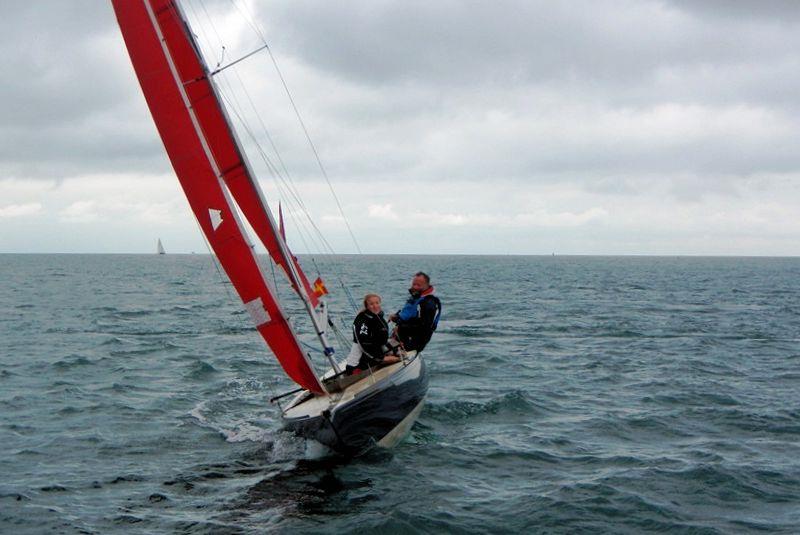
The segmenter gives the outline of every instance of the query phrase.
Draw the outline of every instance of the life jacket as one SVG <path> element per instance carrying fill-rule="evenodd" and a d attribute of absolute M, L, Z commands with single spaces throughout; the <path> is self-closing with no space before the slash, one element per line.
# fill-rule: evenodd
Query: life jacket
<path fill-rule="evenodd" d="M 399 317 L 401 321 L 408 323 L 421 317 L 421 305 L 424 300 L 429 297 L 436 301 L 437 311 L 432 326 L 432 330 L 436 330 L 439 321 L 441 310 L 441 305 L 439 299 L 434 295 L 434 287 L 431 286 L 416 298 L 412 297 L 409 298 L 399 313 Z"/>

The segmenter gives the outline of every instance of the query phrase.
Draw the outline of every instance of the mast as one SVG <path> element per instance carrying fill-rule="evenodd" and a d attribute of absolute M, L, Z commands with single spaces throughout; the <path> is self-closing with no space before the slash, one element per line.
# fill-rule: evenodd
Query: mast
<path fill-rule="evenodd" d="M 225 167 L 219 145 L 230 144 L 231 130 L 226 122 L 224 128 L 204 120 L 203 113 L 214 107 L 219 109 L 217 96 L 210 84 L 193 83 L 205 79 L 205 72 L 199 68 L 197 47 L 187 31 L 185 22 L 172 0 L 111 0 L 135 70 L 153 118 L 177 176 L 203 232 L 261 334 L 290 378 L 303 387 L 317 393 L 325 392 L 275 296 L 270 289 L 227 187 L 226 174 L 245 169 L 241 162 L 234 168 Z"/>

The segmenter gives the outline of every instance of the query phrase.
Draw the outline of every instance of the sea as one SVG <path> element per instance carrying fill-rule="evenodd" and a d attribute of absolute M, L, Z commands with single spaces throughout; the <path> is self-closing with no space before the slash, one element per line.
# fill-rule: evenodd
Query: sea
<path fill-rule="evenodd" d="M 293 388 L 255 330 L 230 284 L 209 255 L 3 255 L 0 265 L 0 533 L 574 533 L 800 533 L 800 258 L 509 256 L 343 256 L 300 259 L 310 273 L 319 267 L 331 292 L 331 309 L 345 328 L 355 315 L 351 303 L 370 290 L 381 294 L 387 313 L 403 303 L 412 273 L 428 271 L 444 306 L 441 324 L 424 353 L 431 375 L 426 405 L 407 439 L 391 451 L 375 450 L 357 459 L 342 458 L 282 430 L 279 408 L 268 399 Z M 301 307 L 283 292 L 287 311 L 300 332 L 308 332 Z M 311 353 L 320 371 L 325 358 Z"/>

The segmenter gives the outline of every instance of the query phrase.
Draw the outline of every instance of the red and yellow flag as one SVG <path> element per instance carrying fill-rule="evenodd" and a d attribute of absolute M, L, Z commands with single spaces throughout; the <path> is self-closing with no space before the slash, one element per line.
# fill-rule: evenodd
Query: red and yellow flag
<path fill-rule="evenodd" d="M 313 286 L 314 293 L 317 297 L 321 297 L 329 293 L 324 283 L 320 276 L 314 281 Z"/>

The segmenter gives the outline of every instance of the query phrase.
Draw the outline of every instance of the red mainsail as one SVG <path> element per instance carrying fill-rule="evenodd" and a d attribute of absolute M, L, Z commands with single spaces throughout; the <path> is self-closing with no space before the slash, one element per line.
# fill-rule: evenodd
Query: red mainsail
<path fill-rule="evenodd" d="M 290 378 L 303 387 L 318 393 L 325 391 L 266 281 L 233 203 L 234 199 L 275 262 L 283 267 L 296 291 L 313 295 L 307 281 L 280 237 L 259 188 L 255 184 L 221 104 L 209 79 L 198 49 L 179 10 L 172 0 L 111 0 L 133 65 L 155 123 L 180 183 L 205 235 L 260 332 Z"/>

